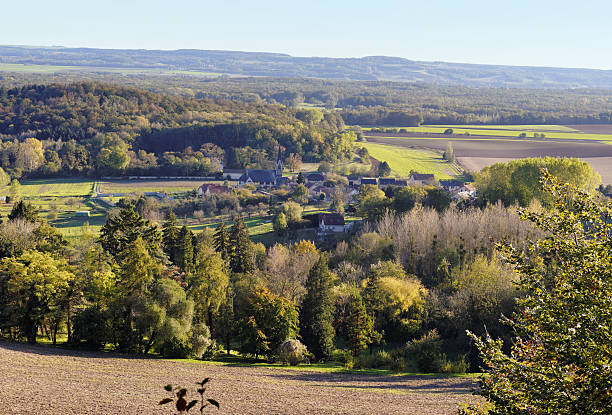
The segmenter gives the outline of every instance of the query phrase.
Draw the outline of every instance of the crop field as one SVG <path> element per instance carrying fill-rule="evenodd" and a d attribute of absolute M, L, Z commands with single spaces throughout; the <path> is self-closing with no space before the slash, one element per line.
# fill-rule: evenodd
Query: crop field
<path fill-rule="evenodd" d="M 453 134 L 449 136 L 454 138 L 458 136 L 497 137 L 513 137 L 518 138 L 520 134 L 526 134 L 526 138 L 522 138 L 522 140 L 531 139 L 541 140 L 556 139 L 564 139 L 571 140 L 575 139 L 584 140 L 597 140 L 608 141 L 612 140 L 612 131 L 601 127 L 597 130 L 590 129 L 589 131 L 579 130 L 568 126 L 548 125 L 531 126 L 525 125 L 491 125 L 487 126 L 469 125 L 450 125 L 442 126 L 426 125 L 417 127 L 380 127 L 385 129 L 390 128 L 405 129 L 409 135 L 415 135 L 422 134 L 443 135 L 445 131 L 449 128 L 453 129 Z M 372 127 L 363 128 L 365 137 L 372 135 L 397 136 L 408 135 L 405 133 L 371 133 Z M 533 133 L 544 134 L 546 138 L 535 138 Z"/>
<path fill-rule="evenodd" d="M 483 167 L 497 162 L 532 157 L 577 157 L 590 163 L 592 167 L 600 173 L 604 184 L 612 183 L 612 142 L 586 139 L 582 140 L 546 139 L 524 139 L 504 137 L 467 137 L 450 136 L 446 138 L 421 136 L 417 137 L 406 135 L 366 134 L 366 138 L 369 143 L 390 145 L 412 149 L 431 149 L 435 151 L 444 151 L 448 142 L 452 143 L 457 160 L 467 171 L 478 171 Z"/>
<path fill-rule="evenodd" d="M 422 173 L 433 173 L 437 179 L 446 179 L 455 177 L 461 173 L 459 167 L 443 159 L 441 153 L 437 151 L 418 149 L 410 149 L 402 146 L 381 144 L 377 144 L 368 142 L 358 144 L 367 148 L 370 155 L 379 161 L 386 161 L 392 169 L 392 174 L 403 177 L 408 177 L 412 170 Z"/>
<path fill-rule="evenodd" d="M 90 179 L 72 178 L 70 179 L 50 179 L 28 180 L 22 182 L 20 188 L 21 195 L 26 198 L 31 197 L 43 197 L 47 196 L 54 197 L 66 197 L 85 196 L 90 195 L 93 191 L 94 181 Z"/>
<path fill-rule="evenodd" d="M 110 181 L 98 181 L 98 193 L 133 193 L 154 192 L 167 193 L 167 194 L 184 192 L 196 189 L 205 182 L 211 182 L 208 180 L 205 181 L 201 180 L 114 180 Z"/>
<path fill-rule="evenodd" d="M 230 414 L 253 413 L 330 414 L 454 414 L 458 404 L 478 400 L 470 393 L 476 382 L 470 377 L 450 377 L 423 375 L 381 375 L 365 373 L 304 370 L 279 366 L 273 368 L 248 365 L 163 360 L 106 353 L 83 352 L 20 344 L 0 343 L 0 371 L 3 375 L 3 384 L 0 396 L 0 406 L 15 414 L 117 414 L 132 413 L 171 414 L 170 407 L 159 407 L 156 402 L 168 396 L 162 387 L 167 384 L 180 385 L 193 390 L 195 382 L 207 377 L 211 377 L 206 397 L 216 399 L 220 404 L 220 410 L 212 409 L 209 413 Z"/>

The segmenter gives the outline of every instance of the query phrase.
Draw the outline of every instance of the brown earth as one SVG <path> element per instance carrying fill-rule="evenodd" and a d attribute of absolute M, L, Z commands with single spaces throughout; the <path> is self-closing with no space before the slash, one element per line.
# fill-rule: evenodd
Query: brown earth
<path fill-rule="evenodd" d="M 157 401 L 167 396 L 162 386 L 169 383 L 191 388 L 204 377 L 211 377 L 208 396 L 221 402 L 221 411 L 211 408 L 204 413 L 238 414 L 454 414 L 459 403 L 476 401 L 470 393 L 476 382 L 469 378 L 422 376 L 391 376 L 342 373 L 323 373 L 254 367 L 177 362 L 150 358 L 138 358 L 115 354 L 72 351 L 20 344 L 0 343 L 0 406 L 2 413 L 27 414 L 170 414 L 170 408 L 156 406 Z"/>
<path fill-rule="evenodd" d="M 598 134 L 612 134 L 612 124 L 583 124 L 581 125 L 567 125 L 566 127 L 572 128 L 581 131 L 585 133 Z"/>
<path fill-rule="evenodd" d="M 476 171 L 487 165 L 500 161 L 533 157 L 577 157 L 590 163 L 594 169 L 600 173 L 603 183 L 612 183 L 612 145 L 593 140 L 564 140 L 558 139 L 530 140 L 511 138 L 498 138 L 486 140 L 480 139 L 455 139 L 451 138 L 447 140 L 429 139 L 419 139 L 367 136 L 368 142 L 413 148 L 426 148 L 444 151 L 448 142 L 452 143 L 455 155 L 459 161 L 467 170 Z"/>

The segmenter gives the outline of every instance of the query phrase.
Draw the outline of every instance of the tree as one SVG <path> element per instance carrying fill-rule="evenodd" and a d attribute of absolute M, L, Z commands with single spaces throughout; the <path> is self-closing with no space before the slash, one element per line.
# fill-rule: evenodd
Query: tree
<path fill-rule="evenodd" d="M 215 320 L 221 306 L 226 300 L 226 295 L 229 284 L 229 278 L 225 261 L 222 259 L 221 254 L 207 247 L 204 247 L 197 253 L 195 271 L 187 277 L 187 289 L 190 299 L 194 300 L 195 308 L 194 319 L 196 323 L 206 323 L 210 329 L 213 336 L 215 335 Z"/>
<path fill-rule="evenodd" d="M 348 340 L 353 357 L 357 357 L 361 351 L 365 349 L 370 344 L 380 339 L 380 334 L 375 331 L 373 327 L 373 319 L 366 313 L 366 309 L 363 303 L 362 298 L 358 293 L 351 295 L 347 308 L 346 332 Z"/>
<path fill-rule="evenodd" d="M 446 130 L 445 128 L 444 134 L 447 135 L 452 135 L 454 132 L 455 131 L 451 128 L 447 128 Z"/>
<path fill-rule="evenodd" d="M 332 324 L 334 308 L 332 288 L 333 288 L 333 279 L 328 267 L 327 260 L 324 255 L 321 255 L 310 271 L 306 283 L 306 294 L 302 302 L 300 310 L 300 333 L 305 344 L 318 360 L 328 357 L 333 352 L 335 331 Z"/>
<path fill-rule="evenodd" d="M 16 202 L 21 196 L 21 186 L 18 180 L 17 179 L 13 179 L 10 183 L 9 188 L 8 190 L 11 202 Z"/>
<path fill-rule="evenodd" d="M 299 184 L 305 184 L 306 182 L 306 180 L 302 172 L 298 173 L 296 181 Z"/>
<path fill-rule="evenodd" d="M 255 269 L 255 265 L 251 245 L 252 245 L 247 228 L 242 218 L 235 219 L 235 221 L 231 231 L 230 238 L 231 249 L 230 258 L 230 267 L 233 273 L 247 273 L 251 272 Z"/>
<path fill-rule="evenodd" d="M 177 218 L 172 209 L 170 209 L 168 213 L 165 221 L 162 227 L 162 241 L 163 249 L 166 254 L 172 263 L 177 263 L 178 253 L 179 230 Z"/>
<path fill-rule="evenodd" d="M 8 216 L 8 220 L 22 219 L 31 222 L 38 222 L 38 211 L 35 206 L 30 203 L 21 200 L 15 204 L 12 209 Z"/>
<path fill-rule="evenodd" d="M 279 235 L 284 235 L 287 229 L 287 221 L 286 217 L 284 213 L 281 212 L 276 215 L 275 216 L 273 222 L 273 228 L 275 232 Z"/>
<path fill-rule="evenodd" d="M 224 222 L 222 220 L 214 234 L 214 247 L 217 252 L 219 252 L 224 260 L 228 260 L 230 255 L 230 235 Z"/>
<path fill-rule="evenodd" d="M 291 172 L 292 171 L 296 171 L 300 169 L 302 165 L 302 157 L 298 154 L 294 153 L 290 153 L 288 157 L 286 158 L 285 163 Z"/>
<path fill-rule="evenodd" d="M 302 184 L 298 184 L 294 189 L 291 196 L 294 201 L 301 204 L 304 204 L 308 202 L 309 195 L 309 191 L 307 187 L 306 186 Z"/>
<path fill-rule="evenodd" d="M 55 259 L 51 255 L 34 251 L 29 251 L 16 258 L 6 258 L 0 262 L 0 271 L 3 275 L 2 279 L 6 282 L 6 288 L 11 300 L 10 307 L 17 311 L 18 319 L 19 330 L 29 343 L 36 343 L 36 335 L 44 320 L 58 314 L 63 315 L 68 301 L 68 292 L 75 277 L 65 259 Z"/>
<path fill-rule="evenodd" d="M 546 238 L 532 242 L 526 251 L 505 243 L 499 246 L 509 263 L 515 266 L 520 275 L 518 286 L 526 295 L 518 300 L 518 309 L 507 322 L 513 330 L 515 337 L 506 354 L 501 340 L 472 336 L 481 354 L 486 373 L 479 381 L 482 394 L 491 406 L 491 414 L 545 413 L 566 414 L 588 413 L 603 414 L 612 411 L 610 355 L 610 342 L 612 326 L 612 258 L 609 253 L 612 242 L 611 204 L 601 205 L 592 196 L 573 185 L 563 183 L 544 170 L 542 178 L 543 190 L 553 198 L 552 210 L 538 213 L 522 210 L 520 215 L 548 233 Z"/>
<path fill-rule="evenodd" d="M 108 217 L 105 225 L 101 228 L 100 233 L 99 241 L 105 250 L 115 257 L 121 254 L 124 249 L 134 243 L 138 237 L 142 239 L 149 253 L 156 254 L 160 248 L 162 236 L 157 226 L 142 218 L 134 209 L 133 205 L 129 204 L 121 209 L 118 215 L 112 215 Z"/>
<path fill-rule="evenodd" d="M 453 147 L 452 142 L 448 141 L 445 152 L 443 154 L 443 158 L 448 161 L 452 163 L 454 163 L 456 160 Z"/>
<path fill-rule="evenodd" d="M 284 203 L 282 207 L 282 210 L 286 217 L 287 222 L 289 226 L 294 226 L 300 223 L 302 219 L 303 208 L 297 203 L 289 201 Z"/>
<path fill-rule="evenodd" d="M 378 170 L 377 173 L 379 177 L 385 177 L 390 175 L 391 173 L 391 169 L 389 165 L 386 161 L 382 161 L 378 166 Z"/>
<path fill-rule="evenodd" d="M 385 193 L 376 186 L 369 185 L 361 186 L 360 193 L 358 210 L 358 214 L 369 221 L 375 221 L 381 218 L 387 211 L 391 204 L 391 201 L 386 197 Z"/>
<path fill-rule="evenodd" d="M 183 226 L 180 231 L 178 236 L 176 265 L 180 267 L 183 271 L 190 272 L 193 268 L 194 256 L 193 237 L 193 233 L 185 226 Z"/>

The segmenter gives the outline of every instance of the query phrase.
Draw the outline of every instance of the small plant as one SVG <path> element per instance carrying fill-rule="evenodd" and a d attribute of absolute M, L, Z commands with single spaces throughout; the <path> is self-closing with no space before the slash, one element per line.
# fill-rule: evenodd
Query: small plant
<path fill-rule="evenodd" d="M 173 387 L 170 383 L 163 388 L 168 392 L 172 392 L 177 398 L 172 397 L 162 399 L 157 405 L 164 405 L 170 403 L 175 402 L 175 407 L 179 414 L 187 413 L 200 401 L 200 413 L 203 413 L 204 409 L 209 406 L 214 406 L 219 410 L 219 403 L 215 400 L 209 398 L 205 399 L 204 396 L 206 389 L 206 385 L 210 380 L 210 378 L 206 378 L 199 382 L 196 383 L 199 387 L 196 392 L 200 395 L 200 400 L 196 399 L 187 402 L 186 395 L 187 397 L 188 390 L 179 386 Z"/>

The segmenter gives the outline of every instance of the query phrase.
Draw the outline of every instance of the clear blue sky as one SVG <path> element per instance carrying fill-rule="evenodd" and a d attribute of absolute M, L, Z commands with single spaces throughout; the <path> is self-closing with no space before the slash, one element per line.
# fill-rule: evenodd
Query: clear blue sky
<path fill-rule="evenodd" d="M 612 69 L 612 2 L 599 0 L 568 1 L 564 0 L 420 0 L 389 1 L 385 0 L 303 0 L 299 1 L 255 0 L 146 0 L 5 0 L 1 7 L 0 44 L 41 45 L 59 45 L 73 47 L 167 49 L 187 48 L 279 52 L 300 56 L 357 57 L 372 55 L 400 56 L 410 59 L 479 63 Z"/>

